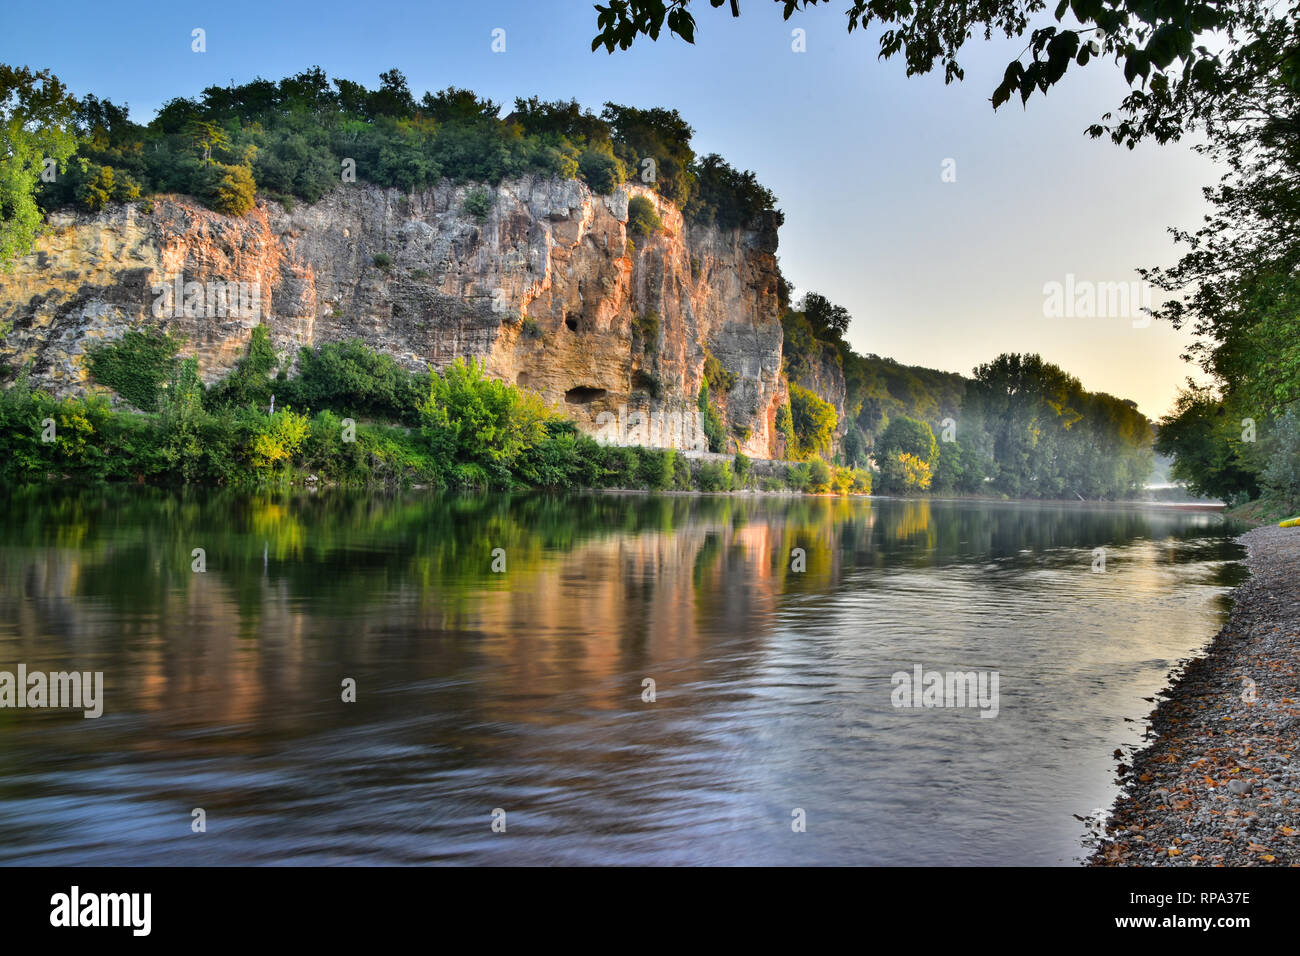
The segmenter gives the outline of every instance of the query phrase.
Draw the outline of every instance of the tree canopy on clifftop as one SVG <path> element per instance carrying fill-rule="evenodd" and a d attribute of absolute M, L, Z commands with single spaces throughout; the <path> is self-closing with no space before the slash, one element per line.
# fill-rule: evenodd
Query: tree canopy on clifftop
<path fill-rule="evenodd" d="M 75 100 L 52 75 L 0 66 L 0 107 L 6 158 L 0 189 L 0 257 L 25 253 L 39 225 L 39 210 L 71 205 L 87 211 L 157 193 L 187 193 L 225 214 L 247 213 L 259 193 L 289 204 L 296 199 L 314 202 L 341 183 L 361 181 L 407 190 L 427 188 L 445 179 L 491 183 L 529 173 L 583 180 L 601 194 L 632 181 L 657 191 L 693 221 L 731 228 L 748 226 L 764 213 L 780 218 L 774 195 L 759 184 L 752 172 L 735 170 L 716 154 L 698 158 L 691 147 L 692 129 L 675 110 L 606 103 L 599 116 L 571 101 L 515 100 L 514 110 L 502 118 L 502 105 L 456 86 L 415 97 L 400 69 L 385 70 L 374 90 L 348 79 L 330 78 L 318 66 L 276 82 L 261 77 L 241 85 L 207 87 L 198 97 L 169 99 L 147 125 L 132 122 L 127 109 L 92 94 Z M 40 177 L 44 156 L 59 163 L 57 174 Z"/>

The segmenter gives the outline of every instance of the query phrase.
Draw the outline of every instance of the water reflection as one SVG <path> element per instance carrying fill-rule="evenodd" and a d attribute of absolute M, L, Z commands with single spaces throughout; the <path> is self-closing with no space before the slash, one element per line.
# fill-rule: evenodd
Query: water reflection
<path fill-rule="evenodd" d="M 65 712 L 0 710 L 0 858 L 45 863 L 431 862 L 1067 862 L 1077 851 L 1077 814 L 1109 801 L 1110 750 L 1130 739 L 1169 667 L 1213 635 L 1239 552 L 1218 515 L 1103 507 L 845 499 L 617 496 L 241 495 L 121 488 L 91 491 L 44 489 L 10 493 L 0 543 L 0 668 L 104 670 L 106 716 L 91 722 Z M 900 713 L 889 706 L 889 674 L 915 665 L 1000 669 L 1003 704 L 995 721 L 955 712 Z M 507 834 L 489 831 L 492 808 L 508 809 Z M 191 808 L 207 810 L 208 833 L 190 833 Z M 808 811 L 808 833 L 791 833 L 793 807 Z M 1091 573 L 1093 548 L 1107 548 L 1107 573 Z M 358 702 L 339 701 L 344 677 L 357 680 Z M 656 702 L 641 700 L 643 678 L 656 680 Z M 194 548 L 204 549 L 207 572 L 192 571 Z M 494 549 L 504 549 L 505 573 L 492 572 Z M 791 570 L 794 548 L 806 554 L 806 571 Z"/>

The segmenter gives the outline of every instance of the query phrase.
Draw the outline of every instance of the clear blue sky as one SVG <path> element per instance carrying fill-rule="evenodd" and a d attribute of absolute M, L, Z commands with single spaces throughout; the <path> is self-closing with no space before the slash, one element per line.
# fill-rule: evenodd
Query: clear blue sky
<path fill-rule="evenodd" d="M 784 273 L 800 290 L 817 290 L 851 310 L 854 348 L 963 374 L 1002 351 L 1036 351 L 1080 377 L 1086 386 L 1136 400 L 1147 415 L 1163 414 L 1190 368 L 1178 358 L 1190 339 L 1161 324 L 1135 329 L 1130 318 L 1044 318 L 1043 286 L 1052 281 L 1132 282 L 1136 267 L 1169 263 L 1177 255 L 1165 228 L 1195 225 L 1204 211 L 1199 188 L 1215 179 L 1215 169 L 1186 145 L 1125 149 L 1085 137 L 1083 128 L 1117 105 L 1126 88 L 1113 69 L 1080 70 L 1046 98 L 993 112 L 987 99 L 1020 43 L 974 41 L 965 55 L 966 80 L 944 87 L 941 75 L 907 79 L 901 61 L 878 62 L 876 34 L 847 34 L 841 3 L 797 14 L 787 23 L 769 0 L 742 0 L 739 20 L 698 0 L 696 45 L 665 36 L 612 55 L 590 51 L 596 14 L 585 0 L 374 0 L 369 3 L 283 0 L 189 4 L 143 1 L 120 7 L 71 0 L 57 6 L 9 3 L 0 40 L 0 62 L 52 69 L 78 96 L 89 92 L 130 106 L 133 118 L 145 123 L 165 99 L 259 76 L 276 79 L 317 64 L 330 74 L 377 86 L 379 71 L 398 66 L 417 95 L 456 84 L 510 105 L 515 96 L 577 99 L 597 112 L 604 101 L 677 108 L 694 128 L 697 153 L 716 151 L 775 190 L 786 216 L 779 252 Z M 207 53 L 191 52 L 191 29 L 206 29 Z M 790 30 L 806 29 L 807 53 L 792 52 Z M 506 52 L 490 50 L 494 28 L 506 30 Z M 955 160 L 956 182 L 941 181 L 944 160 Z"/>

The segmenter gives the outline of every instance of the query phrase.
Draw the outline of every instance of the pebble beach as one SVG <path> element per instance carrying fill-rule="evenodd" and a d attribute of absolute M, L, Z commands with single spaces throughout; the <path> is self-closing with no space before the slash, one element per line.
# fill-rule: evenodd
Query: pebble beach
<path fill-rule="evenodd" d="M 1087 862 L 1095 866 L 1300 866 L 1300 763 L 1296 753 L 1300 727 L 1300 528 L 1257 527 L 1242 536 L 1251 577 L 1234 591 L 1230 618 L 1203 654 L 1187 666 L 1151 714 L 1152 742 L 1118 767 L 1124 789 L 1105 825 L 1105 835 Z"/>

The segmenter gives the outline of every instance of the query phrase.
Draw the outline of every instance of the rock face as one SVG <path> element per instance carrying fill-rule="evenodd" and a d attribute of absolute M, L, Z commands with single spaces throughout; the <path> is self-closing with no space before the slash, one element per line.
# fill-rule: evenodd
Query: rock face
<path fill-rule="evenodd" d="M 316 204 L 289 209 L 266 200 L 241 219 L 228 217 L 176 196 L 112 207 L 97 215 L 56 212 L 35 251 L 0 279 L 0 321 L 13 323 L 0 355 L 10 363 L 29 363 L 35 382 L 63 396 L 94 389 L 85 365 L 85 347 L 151 324 L 181 335 L 208 383 L 224 376 L 244 353 L 253 327 L 264 322 L 286 367 L 293 367 L 299 347 L 356 337 L 411 368 L 443 367 L 459 357 L 478 359 L 490 375 L 534 390 L 585 430 L 609 440 L 666 447 L 698 447 L 696 400 L 708 352 L 738 377 L 729 393 L 714 396 L 737 448 L 752 457 L 776 457 L 783 451 L 774 426 L 776 411 L 785 401 L 773 221 L 745 231 L 688 225 L 675 207 L 635 184 L 601 197 L 578 181 L 524 177 L 495 187 L 449 184 L 414 194 L 360 184 L 343 185 Z M 628 238 L 627 207 L 634 194 L 653 201 L 665 226 L 660 235 Z M 466 210 L 485 198 L 491 206 L 479 217 Z"/>

